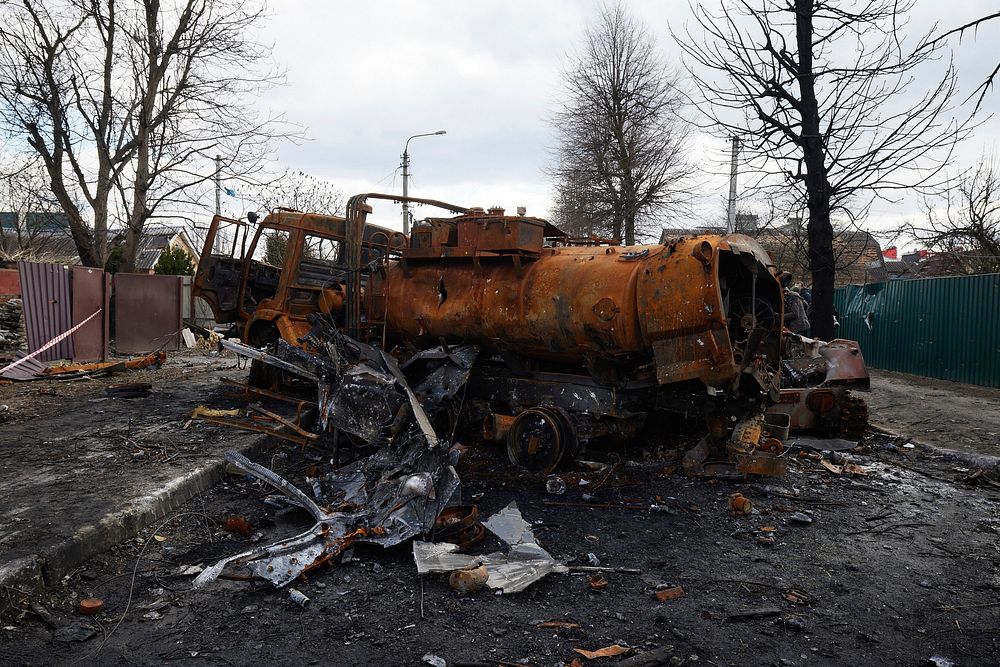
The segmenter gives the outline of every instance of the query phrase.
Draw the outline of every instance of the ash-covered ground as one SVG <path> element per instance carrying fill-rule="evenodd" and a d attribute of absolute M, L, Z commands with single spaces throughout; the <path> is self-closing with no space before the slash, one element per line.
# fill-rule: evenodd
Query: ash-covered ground
<path fill-rule="evenodd" d="M 612 465 L 607 470 L 567 472 L 565 494 L 547 494 L 544 477 L 512 471 L 499 447 L 475 444 L 459 467 L 465 502 L 475 503 L 485 518 L 515 500 L 545 549 L 568 565 L 639 569 L 640 574 L 606 572 L 607 588 L 593 590 L 586 573 L 551 574 L 521 593 L 498 596 L 485 589 L 468 596 L 453 591 L 444 575 L 417 575 L 409 543 L 389 550 L 358 546 L 349 561 L 315 571 L 291 585 L 311 599 L 304 608 L 268 584 L 228 580 L 190 590 L 196 571 L 250 546 L 293 534 L 313 523 L 304 511 L 265 503 L 274 490 L 235 474 L 134 540 L 88 562 L 40 598 L 6 591 L 15 607 L 3 620 L 0 649 L 4 664 L 230 664 L 421 665 L 438 657 L 448 665 L 664 664 L 669 665 L 995 665 L 1000 654 L 1000 486 L 949 457 L 903 447 L 904 441 L 872 433 L 852 455 L 865 475 L 834 474 L 814 458 L 795 457 L 786 478 L 734 482 L 686 478 L 679 473 L 669 445 L 644 458 L 640 449 L 594 451 L 590 456 Z M 331 469 L 329 451 L 275 443 L 260 461 L 308 491 L 304 476 Z M 753 514 L 738 517 L 730 512 L 730 495 L 740 491 L 753 502 Z M 628 650 L 615 657 L 586 659 L 574 649 L 594 650 L 614 645 Z M 82 597 L 103 599 L 103 612 L 86 618 L 76 610 Z M 659 602 L 655 591 L 682 586 L 683 597 Z M 489 553 L 501 544 L 490 534 L 471 553 Z M 538 628 L 544 621 L 565 621 L 562 628 Z"/>

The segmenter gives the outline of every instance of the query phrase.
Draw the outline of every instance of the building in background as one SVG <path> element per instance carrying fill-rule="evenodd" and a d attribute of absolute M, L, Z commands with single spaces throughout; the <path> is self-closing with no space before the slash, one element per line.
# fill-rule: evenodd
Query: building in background
<path fill-rule="evenodd" d="M 736 214 L 736 231 L 753 237 L 768 251 L 776 267 L 791 273 L 807 285 L 811 282 L 804 226 L 800 218 L 789 218 L 782 226 L 761 225 L 757 216 L 752 214 Z M 837 265 L 836 286 L 882 282 L 889 279 L 879 243 L 871 234 L 862 230 L 843 230 L 836 234 L 833 242 Z M 725 227 L 709 226 L 678 228 L 664 228 L 661 234 L 661 243 L 668 239 L 691 234 L 725 234 Z"/>

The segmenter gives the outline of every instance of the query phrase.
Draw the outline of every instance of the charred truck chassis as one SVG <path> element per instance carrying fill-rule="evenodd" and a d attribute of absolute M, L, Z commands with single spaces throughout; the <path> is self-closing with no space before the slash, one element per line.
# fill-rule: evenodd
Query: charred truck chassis
<path fill-rule="evenodd" d="M 753 240 L 739 235 L 684 237 L 659 245 L 623 247 L 593 239 L 571 240 L 543 220 L 416 199 L 459 214 L 450 218 L 430 218 L 415 227 L 410 238 L 366 224 L 370 198 L 399 200 L 399 196 L 368 194 L 351 198 L 346 218 L 277 211 L 259 224 L 247 251 L 247 229 L 243 230 L 242 261 L 213 255 L 215 219 L 195 281 L 195 291 L 215 309 L 217 321 L 243 321 L 244 339 L 257 347 L 267 342 L 252 335 L 263 326 L 292 345 L 304 345 L 310 315 L 326 317 L 356 339 L 394 350 L 404 360 L 414 349 L 465 344 L 481 348 L 462 396 L 474 428 L 495 439 L 505 438 L 512 461 L 530 469 L 551 470 L 593 437 L 634 435 L 652 414 L 667 411 L 707 420 L 716 454 L 748 454 L 772 434 L 762 428 L 764 403 L 777 400 L 783 301 L 768 254 Z M 342 245 L 324 281 L 302 281 L 302 233 L 330 238 Z M 252 256 L 265 228 L 290 234 L 283 267 L 270 267 Z M 218 267 L 241 271 L 240 287 L 222 303 Z M 253 278 L 267 276 L 266 290 Z"/>

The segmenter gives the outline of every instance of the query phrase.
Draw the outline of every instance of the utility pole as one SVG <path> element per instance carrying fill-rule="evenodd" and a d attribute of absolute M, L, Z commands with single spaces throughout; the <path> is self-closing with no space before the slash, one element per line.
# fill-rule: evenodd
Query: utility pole
<path fill-rule="evenodd" d="M 439 131 L 414 135 L 408 138 L 404 146 L 404 151 L 402 155 L 403 196 L 402 208 L 403 222 L 403 234 L 409 234 L 410 226 L 410 206 L 407 200 L 408 194 L 409 162 L 408 145 L 410 140 L 420 137 L 446 135 L 446 130 L 439 130 Z"/>
<path fill-rule="evenodd" d="M 408 195 L 409 163 L 408 149 L 404 146 L 404 152 L 402 156 L 402 169 L 403 195 L 404 199 L 402 203 L 403 227 L 403 233 L 409 235 L 409 203 L 407 199 Z"/>
<path fill-rule="evenodd" d="M 216 167 L 215 176 L 215 215 L 221 215 L 221 179 L 222 159 L 221 155 L 216 155 L 215 160 Z"/>
<path fill-rule="evenodd" d="M 728 205 L 727 228 L 727 233 L 733 233 L 736 229 L 736 207 L 737 185 L 737 173 L 738 169 L 737 162 L 737 158 L 739 147 L 739 137 L 734 134 L 731 138 L 732 147 L 731 158 L 731 170 Z"/>

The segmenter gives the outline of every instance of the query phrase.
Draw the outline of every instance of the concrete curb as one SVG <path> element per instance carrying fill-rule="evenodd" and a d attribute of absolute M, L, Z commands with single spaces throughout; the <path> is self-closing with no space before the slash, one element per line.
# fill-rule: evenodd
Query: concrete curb
<path fill-rule="evenodd" d="M 36 593 L 53 584 L 91 557 L 135 536 L 143 529 L 163 518 L 199 493 L 209 489 L 222 479 L 225 473 L 225 461 L 220 457 L 171 480 L 153 494 L 130 501 L 126 506 L 99 518 L 92 524 L 81 526 L 72 536 L 46 547 L 38 553 L 0 564 L 0 589 L 23 594 Z M 264 450 L 270 439 L 264 435 L 241 447 L 232 447 L 252 459 Z M 0 613 L 5 612 L 10 605 L 9 596 L 3 595 L 0 599 Z"/>
<path fill-rule="evenodd" d="M 870 427 L 883 434 L 898 438 L 902 438 L 915 445 L 918 449 L 953 460 L 968 466 L 986 469 L 996 468 L 1000 471 L 1000 457 L 954 450 L 922 442 L 912 437 L 871 421 Z"/>

